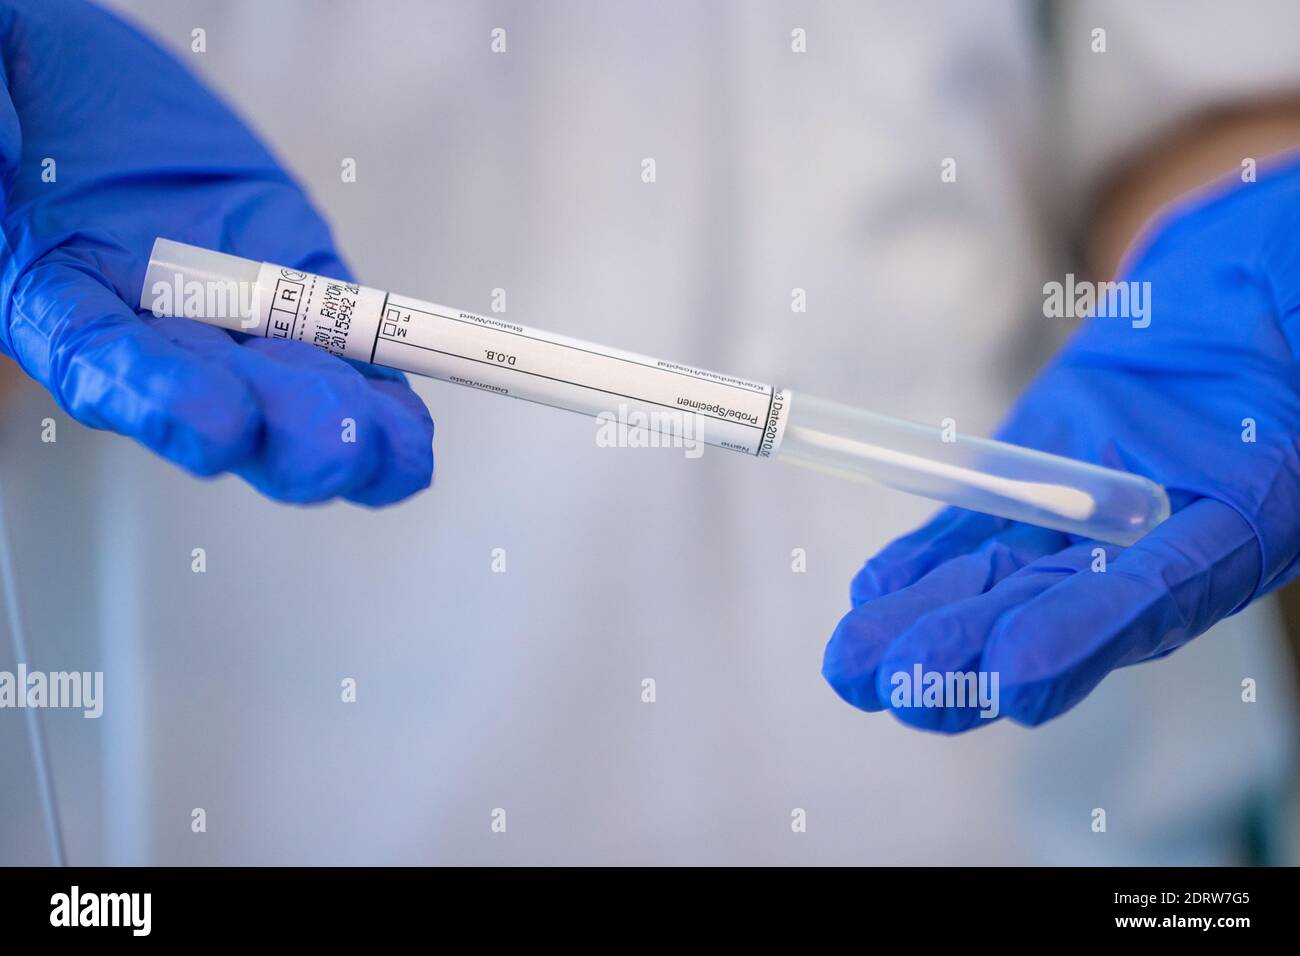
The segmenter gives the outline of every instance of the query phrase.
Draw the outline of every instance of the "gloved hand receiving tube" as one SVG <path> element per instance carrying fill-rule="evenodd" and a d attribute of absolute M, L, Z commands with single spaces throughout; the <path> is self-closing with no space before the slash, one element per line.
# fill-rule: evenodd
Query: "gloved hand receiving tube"
<path fill-rule="evenodd" d="M 1294 160 L 1248 184 L 1237 184 L 1208 199 L 1186 203 L 1147 236 L 1121 278 L 1150 283 L 1151 325 L 1136 329 L 1125 319 L 1093 317 L 1026 392 L 998 437 L 1151 476 L 1171 491 L 1174 515 L 1127 550 L 1108 548 L 1103 572 L 1095 556 L 1096 542 L 952 508 L 868 561 L 851 585 L 852 611 L 842 619 L 826 650 L 822 673 L 843 698 L 864 710 L 892 709 L 906 724 L 953 733 L 986 723 L 973 708 L 892 707 L 889 676 L 905 670 L 998 673 L 1001 714 L 1027 725 L 1039 724 L 1073 707 L 1112 670 L 1168 654 L 1221 620 L 1300 574 L 1300 291 L 1300 164 Z"/>
<path fill-rule="evenodd" d="M 309 273 L 159 238 L 154 246 L 140 296 L 140 308 L 168 318 L 185 317 L 271 340 L 307 342 L 341 358 L 378 364 L 575 411 L 599 415 L 616 403 L 637 413 L 646 430 L 672 432 L 756 457 L 777 457 L 851 478 L 866 478 L 966 507 L 1121 544 L 1131 544 L 1169 515 L 1164 491 L 1148 479 L 1014 446 L 969 437 L 947 442 L 940 430 L 877 415 L 778 388 L 533 330 L 522 326 Z"/>

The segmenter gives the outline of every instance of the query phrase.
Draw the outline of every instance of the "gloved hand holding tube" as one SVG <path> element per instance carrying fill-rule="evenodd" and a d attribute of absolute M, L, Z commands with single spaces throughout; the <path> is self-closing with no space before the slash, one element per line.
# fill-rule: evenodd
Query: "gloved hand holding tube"
<path fill-rule="evenodd" d="M 8 0 L 0 5 L 0 165 L 6 245 L 0 282 L 0 349 L 45 387 L 68 414 L 84 424 L 125 434 L 198 476 L 234 472 L 272 498 L 301 503 L 343 498 L 370 505 L 393 503 L 430 484 L 433 422 L 400 373 L 363 364 L 350 364 L 296 342 L 259 339 L 237 342 L 225 332 L 178 319 L 144 320 L 135 313 L 147 254 L 156 234 L 170 234 L 346 278 L 328 228 L 295 181 L 237 118 L 178 63 L 127 25 L 95 6 L 70 0 Z M 340 441 L 340 421 L 355 421 L 357 442 Z"/>

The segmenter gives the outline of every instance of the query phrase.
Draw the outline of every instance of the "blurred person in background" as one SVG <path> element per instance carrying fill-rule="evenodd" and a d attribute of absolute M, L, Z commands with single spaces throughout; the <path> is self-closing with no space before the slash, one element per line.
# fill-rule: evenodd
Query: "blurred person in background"
<path fill-rule="evenodd" d="M 696 462 L 669 451 L 601 449 L 589 421 L 431 381 L 412 382 L 438 422 L 436 487 L 387 509 L 284 507 L 231 478 L 201 483 L 118 436 L 81 428 L 8 365 L 0 433 L 0 465 L 33 659 L 45 667 L 105 671 L 105 716 L 45 712 L 69 858 L 82 863 L 1239 863 L 1283 860 L 1296 718 L 1279 613 L 1261 601 L 1164 660 L 1116 672 L 1067 715 L 1031 731 L 1004 721 L 961 737 L 930 736 L 844 706 L 818 674 L 823 644 L 844 610 L 846 585 L 865 558 L 933 512 L 928 502 L 783 469 L 758 467 L 712 448 Z M 676 3 L 171 3 L 112 2 L 227 99 L 305 184 L 363 283 L 484 311 L 503 289 L 506 319 L 781 383 L 882 412 L 986 434 L 1068 327 L 1043 315 L 1042 285 L 1072 270 L 1108 276 L 1141 223 L 1170 198 L 1297 141 L 1297 11 L 1287 4 Z M 0 714 L 0 752 L 17 773 L 0 817 L 0 860 L 41 863 L 45 849 L 21 721 Z M 1255 704 L 1240 699 L 1246 677 L 1262 684 Z M 58 441 L 39 441 L 44 420 L 57 422 Z"/>

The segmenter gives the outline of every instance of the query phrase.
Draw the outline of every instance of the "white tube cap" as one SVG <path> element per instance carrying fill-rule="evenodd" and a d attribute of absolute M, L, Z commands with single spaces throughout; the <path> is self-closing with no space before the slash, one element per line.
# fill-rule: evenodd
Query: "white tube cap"
<path fill-rule="evenodd" d="M 159 237 L 155 239 L 140 296 L 140 308 L 155 315 L 191 318 L 229 329 L 247 332 L 256 325 L 258 314 L 257 283 L 262 263 L 247 259 Z"/>

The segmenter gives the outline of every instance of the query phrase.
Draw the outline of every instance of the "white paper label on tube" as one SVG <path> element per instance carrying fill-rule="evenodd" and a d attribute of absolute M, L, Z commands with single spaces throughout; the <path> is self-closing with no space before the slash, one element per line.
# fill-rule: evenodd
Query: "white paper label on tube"
<path fill-rule="evenodd" d="M 684 416 L 693 416 L 691 435 L 710 444 L 758 457 L 775 457 L 784 434 L 791 398 L 789 390 L 554 335 L 509 322 L 265 263 L 260 270 L 257 294 L 257 323 L 248 333 L 312 344 L 337 356 L 364 361 L 593 416 L 610 415 L 664 433 L 681 427 Z"/>

